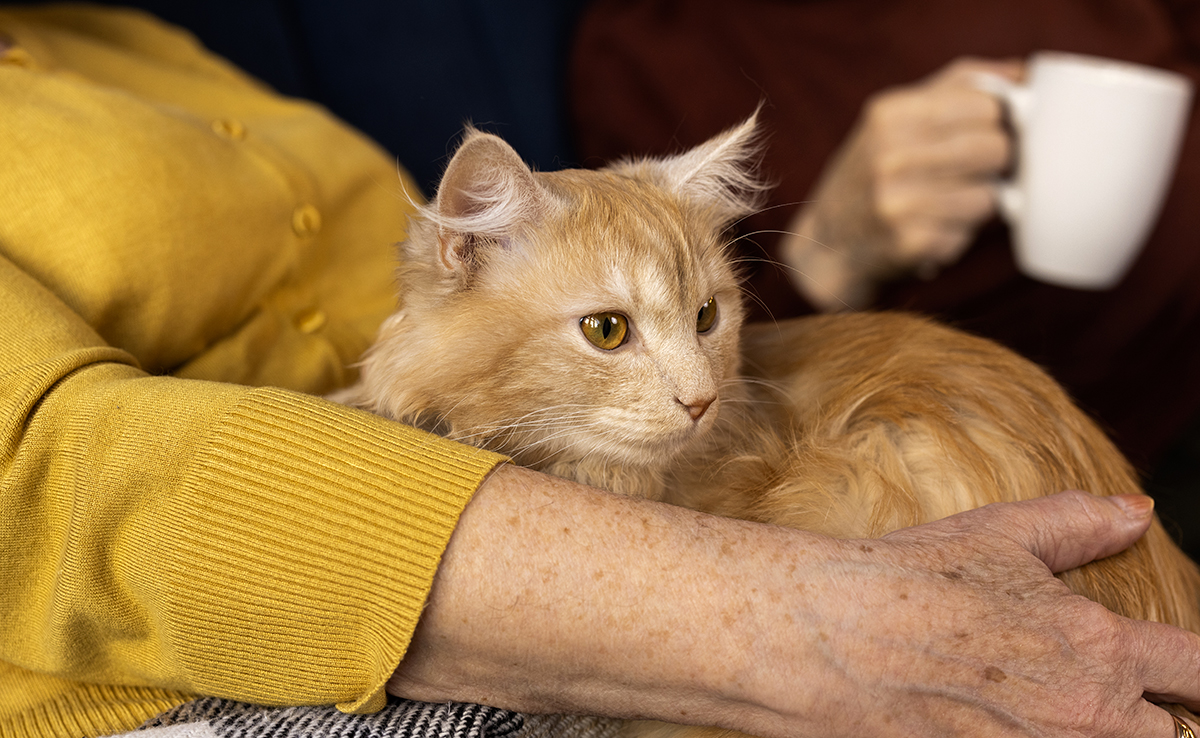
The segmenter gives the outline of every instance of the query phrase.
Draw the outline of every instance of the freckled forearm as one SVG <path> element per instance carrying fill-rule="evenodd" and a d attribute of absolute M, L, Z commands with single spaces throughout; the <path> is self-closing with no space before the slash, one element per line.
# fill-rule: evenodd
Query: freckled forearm
<path fill-rule="evenodd" d="M 672 718 L 681 722 L 729 723 L 732 715 L 752 708 L 741 704 L 770 655 L 759 650 L 770 646 L 763 634 L 775 632 L 805 633 L 811 625 L 787 609 L 803 587 L 816 594 L 798 572 L 815 553 L 793 545 L 799 537 L 819 548 L 825 539 L 739 521 L 721 519 L 670 506 L 620 497 L 506 466 L 491 478 L 467 509 L 444 560 L 434 592 L 412 646 L 389 689 L 419 699 L 466 699 L 536 712 L 581 711 L 618 716 Z M 817 660 L 795 659 L 792 671 L 815 665 Z M 793 641 L 796 656 L 806 635 Z"/>
<path fill-rule="evenodd" d="M 836 540 L 794 530 L 714 517 L 671 506 L 616 496 L 507 465 L 495 471 L 468 506 L 451 542 L 414 642 L 389 687 L 394 693 L 419 699 L 473 701 L 526 711 L 640 717 L 729 728 L 769 738 L 947 734 L 1012 735 L 1012 726 L 1023 722 L 1037 735 L 1079 735 L 1074 728 L 1062 733 L 1081 699 L 1120 712 L 1145 690 L 1128 690 L 1124 653 L 1112 639 L 1138 637 L 1127 623 L 1107 631 L 1115 618 L 1054 580 L 1028 543 L 995 532 L 1029 530 L 1030 521 L 1062 518 L 1068 539 L 1088 544 L 1051 568 L 1066 568 L 1129 544 L 1144 530 L 1149 513 L 1124 519 L 1115 507 L 1065 496 L 983 509 L 872 541 Z M 1195 653 L 1195 635 L 1159 630 L 1156 637 L 1176 636 L 1179 653 Z M 1109 674 L 1109 684 L 1095 684 L 1096 673 Z M 1116 519 L 1111 531 L 1096 523 Z"/>

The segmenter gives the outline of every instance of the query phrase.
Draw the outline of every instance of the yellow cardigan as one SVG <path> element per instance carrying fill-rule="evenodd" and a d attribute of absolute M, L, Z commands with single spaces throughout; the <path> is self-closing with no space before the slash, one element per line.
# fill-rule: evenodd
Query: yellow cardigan
<path fill-rule="evenodd" d="M 311 397 L 353 380 L 351 365 L 394 305 L 391 262 L 417 190 L 382 151 L 315 105 L 281 98 L 204 51 L 192 37 L 138 13 L 81 7 L 0 11 L 0 33 L 12 44 L 0 66 L 0 736 L 99 735 L 127 729 L 197 693 L 269 704 L 329 704 L 357 712 L 380 708 L 384 682 L 404 654 L 451 530 L 470 495 L 500 458 Z"/>

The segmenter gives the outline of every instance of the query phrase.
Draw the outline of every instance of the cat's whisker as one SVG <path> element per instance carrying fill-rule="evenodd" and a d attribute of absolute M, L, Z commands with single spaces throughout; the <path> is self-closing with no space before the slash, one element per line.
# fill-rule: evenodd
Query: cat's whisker
<path fill-rule="evenodd" d="M 815 203 L 815 199 L 811 200 L 805 200 L 780 203 L 759 208 L 733 221 L 730 227 L 736 227 L 749 218 L 766 213 L 772 210 L 787 208 L 792 208 L 804 205 L 809 205 Z"/>
<path fill-rule="evenodd" d="M 803 239 L 828 251 L 870 268 L 877 269 L 883 266 L 877 261 L 863 258 L 852 250 L 831 245 L 809 235 L 782 229 L 761 229 L 738 237 L 735 242 L 757 235 L 766 234 L 789 236 Z"/>
<path fill-rule="evenodd" d="M 454 424 L 451 419 L 462 405 L 471 400 L 472 395 L 461 398 L 454 406 L 438 415 L 436 425 L 452 429 L 450 435 L 456 440 L 473 445 L 488 445 L 485 443 L 474 443 L 482 439 L 498 439 L 507 434 L 510 438 L 515 431 L 524 431 L 535 428 L 545 427 L 548 422 L 571 422 L 577 418 L 587 418 L 590 406 L 576 403 L 539 408 L 517 417 L 470 428 L 454 429 Z M 561 412 L 566 408 L 581 408 L 570 413 Z M 555 415 L 547 419 L 537 419 L 536 415 Z"/>
<path fill-rule="evenodd" d="M 745 261 L 752 261 L 769 265 L 781 270 L 798 276 L 824 290 L 824 285 L 817 279 L 802 269 L 775 259 L 743 256 L 738 261 L 739 263 Z M 859 309 L 839 296 L 834 295 L 834 299 L 839 303 L 843 311 L 850 313 Z M 874 268 L 875 264 L 847 254 L 846 258 Z M 748 295 L 762 304 L 764 304 L 753 295 Z M 784 231 L 774 231 L 778 233 L 788 233 Z M 820 243 L 810 238 L 815 243 Z M 832 247 L 827 247 L 834 251 Z"/>
<path fill-rule="evenodd" d="M 492 423 L 456 431 L 456 437 L 460 439 L 476 438 L 516 431 L 544 430 L 567 424 L 573 423 L 578 419 L 586 418 L 586 414 L 580 414 L 575 416 L 547 418 L 539 420 L 523 420 L 519 419 Z"/>
<path fill-rule="evenodd" d="M 763 378 L 748 376 L 740 376 L 726 380 L 724 384 L 730 386 L 749 385 L 762 387 L 780 396 L 786 396 L 788 390 L 787 386 L 783 382 L 770 380 Z"/>
<path fill-rule="evenodd" d="M 475 428 L 457 430 L 454 435 L 455 440 L 469 443 L 479 439 L 493 439 L 506 435 L 511 438 L 518 433 L 527 435 L 536 431 L 541 437 L 521 449 L 529 448 L 538 444 L 547 444 L 569 433 L 586 427 L 587 423 L 580 424 L 580 420 L 590 420 L 594 414 L 594 406 L 583 404 L 566 404 L 538 409 L 517 417 Z M 581 408 L 570 412 L 561 412 L 566 408 Z M 548 415 L 551 417 L 537 418 L 536 415 Z"/>
<path fill-rule="evenodd" d="M 591 428 L 586 427 L 590 424 L 570 426 L 554 434 L 547 435 L 533 440 L 527 444 L 514 450 L 513 454 L 525 454 L 538 449 L 542 446 L 552 445 L 556 441 L 574 434 L 584 437 Z M 558 446 L 532 463 L 538 466 L 546 464 L 556 456 L 564 455 L 571 451 L 579 450 L 574 444 L 554 444 Z M 588 449 L 579 460 L 583 461 L 588 459 L 597 451 L 594 447 Z M 600 423 L 591 424 L 598 427 Z"/>
<path fill-rule="evenodd" d="M 761 307 L 763 311 L 769 318 L 773 322 L 778 322 L 775 318 L 769 306 L 766 302 L 756 295 L 745 291 L 743 291 L 744 298 L 745 297 L 752 300 Z"/>
<path fill-rule="evenodd" d="M 865 258 L 860 254 L 851 249 L 835 246 L 809 235 L 782 229 L 763 229 L 745 234 L 735 239 L 732 243 L 761 234 L 770 234 L 796 237 L 807 241 L 829 252 L 837 254 L 841 257 L 875 271 L 888 268 L 888 264 L 882 263 L 876 259 Z M 789 268 L 789 265 L 768 258 L 767 261 L 784 268 Z"/>

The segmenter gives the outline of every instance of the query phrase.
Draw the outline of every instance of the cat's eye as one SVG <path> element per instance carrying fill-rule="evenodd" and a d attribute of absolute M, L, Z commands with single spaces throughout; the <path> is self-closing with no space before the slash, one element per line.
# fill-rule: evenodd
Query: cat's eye
<path fill-rule="evenodd" d="M 581 329 L 585 337 L 593 344 L 599 348 L 606 350 L 612 350 L 617 348 L 625 342 L 628 336 L 629 327 L 627 318 L 617 313 L 605 312 L 586 316 L 580 320 Z"/>
<path fill-rule="evenodd" d="M 717 314 L 717 304 L 713 296 L 699 310 L 697 316 L 697 330 L 700 334 L 706 332 L 712 328 L 716 320 Z"/>

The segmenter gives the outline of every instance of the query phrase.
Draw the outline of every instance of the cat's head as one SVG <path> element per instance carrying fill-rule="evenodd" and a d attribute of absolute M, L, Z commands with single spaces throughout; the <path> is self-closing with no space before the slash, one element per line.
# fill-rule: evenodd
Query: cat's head
<path fill-rule="evenodd" d="M 751 120 L 677 157 L 624 161 L 598 171 L 533 172 L 501 138 L 470 130 L 445 171 L 436 199 L 421 211 L 401 248 L 400 287 L 403 306 L 386 324 L 364 364 L 362 404 L 371 410 L 514 456 L 518 462 L 539 468 L 577 463 L 645 467 L 660 466 L 711 427 L 722 401 L 722 385 L 737 372 L 739 331 L 743 318 L 738 280 L 727 253 L 726 229 L 753 208 L 760 188 L 750 169 L 755 123 Z"/>

